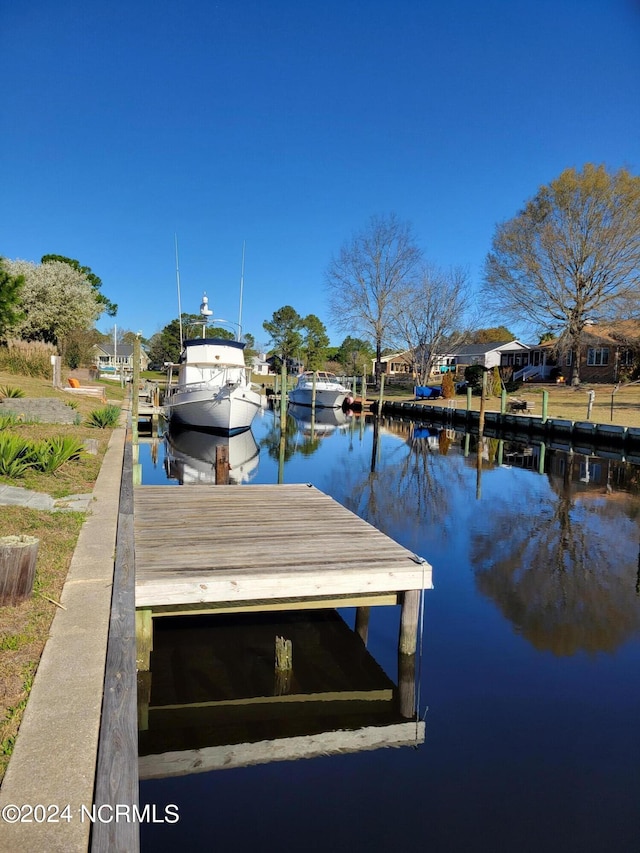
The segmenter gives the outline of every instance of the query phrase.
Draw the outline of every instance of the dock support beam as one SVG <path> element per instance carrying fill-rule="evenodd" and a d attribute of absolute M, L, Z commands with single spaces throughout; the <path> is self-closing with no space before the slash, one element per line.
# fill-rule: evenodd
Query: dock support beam
<path fill-rule="evenodd" d="M 399 650 L 400 654 L 410 655 L 415 654 L 417 646 L 417 637 L 420 594 L 420 590 L 406 590 L 403 595 L 400 626 Z"/>
<path fill-rule="evenodd" d="M 366 647 L 368 640 L 368 634 L 370 611 L 370 606 L 361 606 L 356 608 L 355 631 L 360 637 L 365 647 Z"/>
<path fill-rule="evenodd" d="M 136 612 L 136 665 L 138 671 L 148 671 L 150 668 L 150 656 L 153 646 L 153 636 L 152 613 L 151 609 L 138 609 Z"/>

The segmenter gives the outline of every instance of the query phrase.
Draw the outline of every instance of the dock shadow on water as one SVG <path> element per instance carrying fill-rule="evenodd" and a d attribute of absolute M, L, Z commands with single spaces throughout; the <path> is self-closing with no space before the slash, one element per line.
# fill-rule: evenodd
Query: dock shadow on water
<path fill-rule="evenodd" d="M 372 607 L 365 649 L 353 610 L 159 620 L 153 652 L 147 722 L 139 734 L 142 802 L 179 805 L 178 824 L 142 826 L 142 850 L 204 849 L 282 851 L 388 851 L 407 844 L 448 853 L 494 850 L 576 853 L 637 850 L 640 740 L 640 470 L 633 459 L 590 447 L 552 446 L 490 436 L 463 435 L 445 426 L 398 420 L 354 418 L 317 432 L 289 417 L 285 437 L 268 411 L 254 421 L 253 438 L 260 452 L 250 474 L 251 484 L 311 483 L 433 565 L 434 589 L 425 594 L 423 636 L 415 659 L 414 706 L 423 729 L 410 748 L 349 748 L 349 739 L 368 729 L 383 734 L 417 721 L 402 717 L 397 607 Z M 293 672 L 275 674 L 275 636 L 292 639 Z M 142 483 L 165 479 L 163 445 L 145 465 Z M 302 741 L 319 746 L 314 758 L 282 752 L 275 745 Z M 346 739 L 339 749 L 321 748 L 324 737 Z M 168 758 L 164 771 L 149 773 L 143 768 Z M 224 765 L 224 770 L 207 768 L 209 754 Z M 183 775 L 163 774 L 171 765 Z M 261 547 L 249 538 L 247 548 Z"/>

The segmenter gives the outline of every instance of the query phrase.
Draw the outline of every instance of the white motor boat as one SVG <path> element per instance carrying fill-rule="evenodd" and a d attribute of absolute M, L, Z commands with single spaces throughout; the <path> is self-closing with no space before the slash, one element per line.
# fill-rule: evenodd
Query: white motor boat
<path fill-rule="evenodd" d="M 349 405 L 353 400 L 351 389 L 341 383 L 335 374 L 324 371 L 307 371 L 299 375 L 296 386 L 289 393 L 289 401 L 295 405 L 312 406 L 312 398 L 314 387 L 314 376 L 315 378 L 315 406 L 319 408 L 341 408 L 345 405 Z"/>
<path fill-rule="evenodd" d="M 243 351 L 245 346 L 243 342 L 218 338 L 199 338 L 185 341 L 179 363 L 175 365 L 169 365 L 169 380 L 164 401 L 165 414 L 172 422 L 232 434 L 249 429 L 254 418 L 261 405 L 261 395 L 252 388 L 249 369 L 245 366 Z M 172 370 L 177 366 L 178 370 L 177 384 L 172 384 Z"/>

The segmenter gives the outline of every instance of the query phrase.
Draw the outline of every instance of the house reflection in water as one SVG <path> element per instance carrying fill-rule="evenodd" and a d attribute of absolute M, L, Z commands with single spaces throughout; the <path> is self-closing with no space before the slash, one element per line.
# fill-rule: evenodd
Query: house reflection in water
<path fill-rule="evenodd" d="M 419 720 L 415 703 L 415 655 L 399 655 L 399 686 L 392 681 L 368 652 L 365 644 L 366 628 L 356 619 L 356 630 L 351 630 L 337 610 L 320 609 L 160 619 L 155 633 L 150 673 L 139 673 L 139 766 L 141 779 L 158 778 L 336 753 L 424 743 L 425 723 Z M 293 669 L 285 674 L 274 670 L 275 637 L 286 637 L 292 641 Z"/>

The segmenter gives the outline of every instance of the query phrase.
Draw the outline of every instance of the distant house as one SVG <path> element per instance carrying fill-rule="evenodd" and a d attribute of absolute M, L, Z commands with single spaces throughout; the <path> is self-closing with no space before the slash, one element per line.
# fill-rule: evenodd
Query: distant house
<path fill-rule="evenodd" d="M 101 343 L 93 345 L 93 363 L 100 372 L 111 373 L 120 373 L 121 369 L 124 373 L 129 373 L 133 372 L 133 353 L 134 349 L 133 345 L 129 344 L 119 343 L 114 349 L 114 344 Z M 145 351 L 141 347 L 140 354 L 140 370 L 146 370 L 149 363 L 149 359 Z"/>
<path fill-rule="evenodd" d="M 439 353 L 435 358 L 432 370 L 432 375 L 440 375 L 447 372 L 462 373 L 466 367 L 470 365 L 479 364 L 488 369 L 501 364 L 501 355 L 509 353 L 520 363 L 522 359 L 522 353 L 527 352 L 527 346 L 517 341 L 477 344 L 465 344 L 446 353 Z M 382 357 L 383 373 L 388 376 L 412 375 L 414 362 L 412 356 L 412 351 L 407 350 Z M 372 360 L 372 370 L 375 370 L 375 360 Z"/>
<path fill-rule="evenodd" d="M 267 359 L 266 353 L 259 353 L 253 357 L 251 365 L 252 373 L 255 375 L 268 375 L 272 372 L 271 368 L 272 362 L 270 363 Z"/>
<path fill-rule="evenodd" d="M 494 342 L 478 344 L 469 344 L 459 347 L 451 354 L 455 359 L 455 364 L 460 371 L 469 366 L 478 364 L 488 369 L 507 363 L 520 365 L 528 362 L 527 354 L 529 348 L 524 344 L 516 340 L 505 342 Z"/>
<path fill-rule="evenodd" d="M 410 375 L 412 372 L 412 360 L 411 351 L 405 351 L 391 354 L 381 357 L 381 372 L 387 376 L 399 376 Z M 375 375 L 376 359 L 373 359 L 371 372 Z"/>
<path fill-rule="evenodd" d="M 625 321 L 610 326 L 589 322 L 583 329 L 579 354 L 579 374 L 581 382 L 608 383 L 619 382 L 638 365 L 640 358 L 640 324 L 634 321 Z M 569 352 L 559 357 L 556 353 L 557 340 L 552 340 L 529 348 L 528 362 L 512 373 L 514 379 L 551 379 L 553 374 L 570 381 L 573 354 Z"/>

